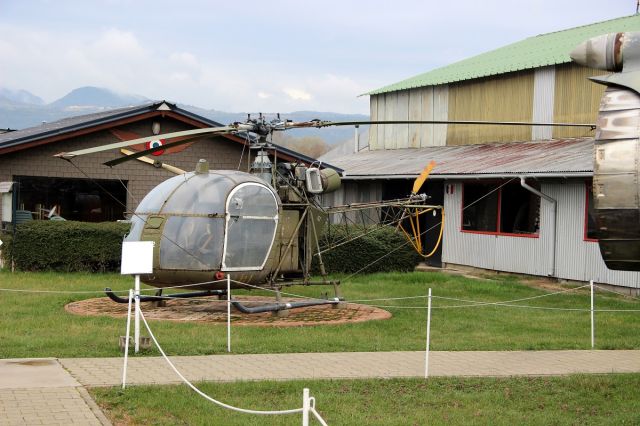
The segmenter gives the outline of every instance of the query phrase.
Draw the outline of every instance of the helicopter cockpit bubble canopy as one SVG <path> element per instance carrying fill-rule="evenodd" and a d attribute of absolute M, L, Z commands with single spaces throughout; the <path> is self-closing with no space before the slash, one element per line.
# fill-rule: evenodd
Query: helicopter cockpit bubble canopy
<path fill-rule="evenodd" d="M 201 172 L 191 172 L 168 179 L 149 192 L 139 205 L 132 219 L 132 228 L 125 241 L 155 240 L 157 250 L 154 261 L 154 270 L 179 271 L 258 271 L 263 269 L 275 240 L 281 203 L 275 191 L 261 179 L 240 171 L 207 171 Z"/>

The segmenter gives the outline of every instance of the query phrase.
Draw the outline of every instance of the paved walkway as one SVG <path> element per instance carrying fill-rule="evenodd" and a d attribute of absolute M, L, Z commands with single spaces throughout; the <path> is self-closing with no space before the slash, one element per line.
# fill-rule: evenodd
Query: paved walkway
<path fill-rule="evenodd" d="M 0 424 L 66 424 L 109 425 L 108 421 L 83 387 L 120 385 L 122 375 L 123 358 L 80 358 L 48 359 L 0 360 Z M 171 357 L 178 369 L 189 379 L 195 381 L 208 381 L 370 378 L 424 377 L 425 352 L 360 352 L 356 353 L 332 353 L 188 356 Z M 582 373 L 640 373 L 640 350 L 612 351 L 594 351 L 430 352 L 430 376 L 531 376 Z M 131 357 L 128 368 L 128 384 L 165 384 L 180 382 L 161 357 Z"/>
<path fill-rule="evenodd" d="M 110 423 L 90 396 L 86 389 L 68 373 L 56 359 L 50 358 L 42 359 L 16 359 L 0 360 L 0 425 L 110 425 Z"/>

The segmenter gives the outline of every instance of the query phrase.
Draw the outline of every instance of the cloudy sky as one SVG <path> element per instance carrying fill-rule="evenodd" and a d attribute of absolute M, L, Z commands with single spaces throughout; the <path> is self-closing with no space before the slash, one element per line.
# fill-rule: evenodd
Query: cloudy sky
<path fill-rule="evenodd" d="M 209 0 L 0 0 L 0 87 L 27 90 L 50 102 L 81 86 L 99 86 L 118 91 L 227 111 L 281 111 L 310 110 L 368 114 L 368 97 L 357 97 L 362 93 L 464 58 L 534 35 L 633 14 L 637 0 L 483 0 L 434 1 L 430 0 L 306 1 L 283 0 L 234 2 Z"/>

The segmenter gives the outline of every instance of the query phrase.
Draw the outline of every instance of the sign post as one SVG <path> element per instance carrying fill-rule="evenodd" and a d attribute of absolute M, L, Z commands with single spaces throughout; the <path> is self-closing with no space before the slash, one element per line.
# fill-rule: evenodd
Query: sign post
<path fill-rule="evenodd" d="M 122 248 L 121 271 L 122 275 L 135 275 L 134 293 L 135 307 L 134 337 L 135 353 L 139 353 L 140 335 L 140 274 L 149 274 L 153 272 L 153 254 L 154 242 L 150 241 L 125 241 Z"/>

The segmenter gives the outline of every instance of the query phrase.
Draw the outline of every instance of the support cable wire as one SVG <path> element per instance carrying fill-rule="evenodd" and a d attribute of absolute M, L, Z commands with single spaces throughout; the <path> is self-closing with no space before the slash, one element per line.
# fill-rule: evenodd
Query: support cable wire
<path fill-rule="evenodd" d="M 104 192 L 126 210 L 127 208 L 126 204 L 123 203 L 116 197 L 107 190 L 95 179 L 90 176 L 83 170 L 71 160 L 66 160 L 91 182 L 95 184 Z M 206 262 L 199 258 L 175 241 L 168 237 L 163 233 L 160 237 L 165 239 L 174 245 L 179 249 L 194 259 L 198 262 L 206 265 Z M 137 217 L 147 224 L 147 220 L 133 211 L 132 215 Z"/>
<path fill-rule="evenodd" d="M 409 239 L 408 241 L 391 250 L 384 255 L 366 265 L 357 271 L 350 275 L 346 277 L 343 281 L 344 282 L 349 280 L 364 270 L 375 264 L 385 258 L 407 245 L 411 242 Z M 463 208 L 462 211 L 463 211 L 477 203 L 483 199 L 489 196 L 511 182 L 516 179 L 515 177 L 508 180 L 502 184 L 498 186 L 479 198 Z M 437 227 L 439 225 L 435 225 L 420 233 L 420 237 L 424 235 Z"/>
<path fill-rule="evenodd" d="M 164 359 L 174 372 L 179 376 L 181 380 L 193 390 L 207 400 L 217 405 L 227 409 L 248 414 L 267 415 L 277 415 L 301 413 L 303 412 L 303 408 L 299 408 L 286 410 L 255 410 L 240 408 L 224 403 L 213 398 L 206 394 L 191 383 L 175 366 L 166 354 L 159 344 L 148 323 L 142 311 L 140 311 L 140 316 L 151 338 Z"/>
<path fill-rule="evenodd" d="M 388 222 L 380 223 L 377 225 L 372 226 L 369 230 L 357 235 L 353 237 L 346 236 L 331 245 L 323 247 L 321 251 L 313 255 L 316 256 L 344 245 L 357 240 L 378 231 L 382 230 L 384 226 L 389 226 L 397 224 L 404 219 L 395 217 Z"/>

